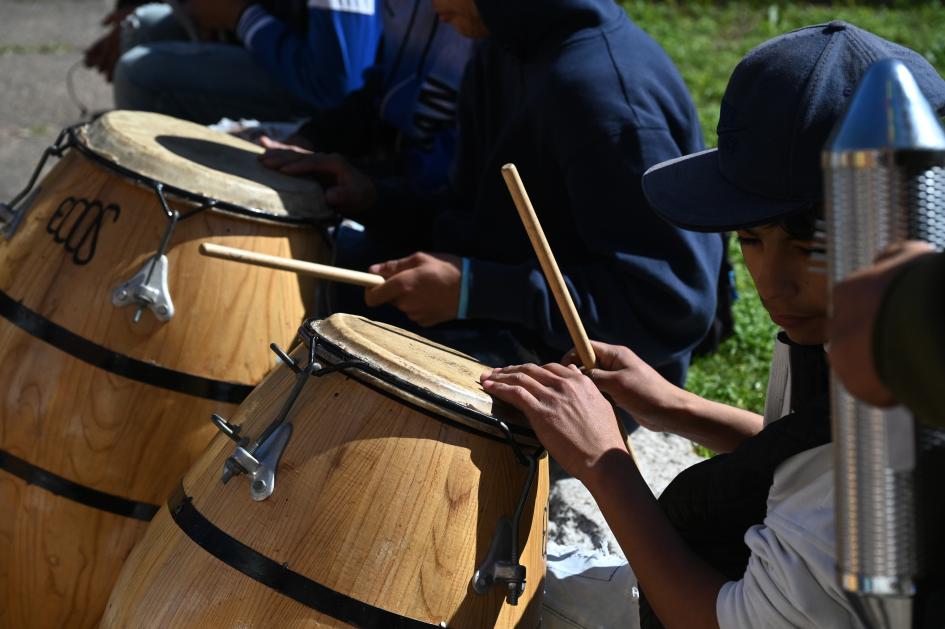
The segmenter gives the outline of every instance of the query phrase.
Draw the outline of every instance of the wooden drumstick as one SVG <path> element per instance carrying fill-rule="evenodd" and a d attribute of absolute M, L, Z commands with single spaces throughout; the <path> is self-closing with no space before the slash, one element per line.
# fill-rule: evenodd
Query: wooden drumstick
<path fill-rule="evenodd" d="M 385 278 L 376 274 L 356 271 L 332 266 L 258 253 L 250 251 L 211 243 L 202 243 L 199 248 L 201 255 L 280 270 L 288 271 L 333 281 L 357 285 L 369 288 L 379 286 L 385 282 Z"/>
<path fill-rule="evenodd" d="M 595 353 L 550 247 L 515 165 L 510 163 L 501 167 L 502 174 L 530 240 L 546 279 L 551 289 L 558 307 L 563 317 L 581 363 L 586 370 L 595 369 L 597 361 Z M 617 423 L 630 453 L 634 460 L 638 460 L 630 439 L 623 424 L 618 418 Z"/>
<path fill-rule="evenodd" d="M 593 369 L 596 365 L 596 356 L 552 252 L 517 170 L 514 164 L 502 165 L 502 174 L 551 290 L 565 323 L 580 360 L 585 369 Z"/>

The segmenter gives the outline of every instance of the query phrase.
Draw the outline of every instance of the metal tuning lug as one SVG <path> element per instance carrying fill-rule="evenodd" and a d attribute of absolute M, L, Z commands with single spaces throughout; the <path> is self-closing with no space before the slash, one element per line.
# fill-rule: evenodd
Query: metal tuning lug
<path fill-rule="evenodd" d="M 17 218 L 18 212 L 16 212 L 12 206 L 5 203 L 0 203 L 0 222 L 3 226 L 4 232 Z"/>
<path fill-rule="evenodd" d="M 138 305 L 133 319 L 135 323 L 139 322 L 144 308 L 149 309 L 159 321 L 169 321 L 174 315 L 174 308 L 168 287 L 168 260 L 165 255 L 153 256 L 137 274 L 114 290 L 112 296 L 112 302 L 115 307 L 122 307 L 128 305 Z"/>
<path fill-rule="evenodd" d="M 240 446 L 245 446 L 248 442 L 248 438 L 239 436 L 241 430 L 241 426 L 236 424 L 231 423 L 221 416 L 217 414 L 211 414 L 211 420 L 220 432 Z"/>
<path fill-rule="evenodd" d="M 263 501 L 273 494 L 275 486 L 275 479 L 279 461 L 292 433 L 292 423 L 283 423 L 262 443 L 251 452 L 241 445 L 237 446 L 233 453 L 225 462 L 222 480 L 224 484 L 233 476 L 246 473 L 250 476 L 250 496 L 255 501 Z"/>
<path fill-rule="evenodd" d="M 302 369 L 295 360 L 291 357 L 276 343 L 271 343 L 270 346 L 271 351 L 279 358 L 279 360 L 289 367 L 294 373 L 299 374 L 302 370 Z"/>
<path fill-rule="evenodd" d="M 19 203 L 13 204 L 0 203 L 0 234 L 7 240 L 12 239 L 26 215 L 28 210 L 32 207 L 35 199 L 42 188 L 36 187 L 22 200 Z"/>
<path fill-rule="evenodd" d="M 474 573 L 472 580 L 472 588 L 476 594 L 485 595 L 495 586 L 506 586 L 506 600 L 511 605 L 517 605 L 520 598 L 525 592 L 526 578 L 526 568 L 518 562 L 514 552 L 514 532 L 512 522 L 508 517 L 501 517 L 499 521 L 487 556 Z"/>

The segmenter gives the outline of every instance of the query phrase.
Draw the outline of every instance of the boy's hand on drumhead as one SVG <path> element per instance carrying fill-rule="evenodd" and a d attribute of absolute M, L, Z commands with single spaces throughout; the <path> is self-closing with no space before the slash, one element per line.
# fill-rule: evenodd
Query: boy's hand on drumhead
<path fill-rule="evenodd" d="M 313 154 L 315 147 L 313 143 L 303 136 L 297 134 L 291 136 L 283 141 L 277 141 L 264 134 L 249 138 L 244 138 L 254 142 L 266 149 L 266 152 L 260 155 L 260 161 L 263 161 L 267 166 L 272 167 L 267 161 L 273 155 L 277 155 L 280 151 L 291 152 L 295 157 Z"/>
<path fill-rule="evenodd" d="M 525 414 L 542 444 L 566 471 L 589 486 L 595 482 L 598 464 L 606 453 L 615 450 L 627 451 L 613 409 L 594 383 L 574 365 L 565 366 L 553 363 L 541 367 L 534 364 L 506 367 L 482 374 L 481 381 L 486 392 L 518 409 Z"/>
<path fill-rule="evenodd" d="M 597 367 L 587 372 L 588 377 L 619 406 L 631 414 L 638 423 L 648 429 L 656 431 L 666 431 L 669 422 L 670 408 L 675 408 L 679 404 L 674 404 L 679 397 L 680 389 L 663 378 L 659 373 L 627 347 L 592 341 L 591 343 L 597 358 Z M 579 360 L 574 349 L 561 358 L 564 364 L 578 364 Z"/>
<path fill-rule="evenodd" d="M 893 405 L 896 401 L 892 394 L 880 379 L 875 366 L 874 345 L 874 334 L 875 322 L 887 290 L 893 281 L 904 268 L 919 257 L 933 253 L 934 249 L 928 243 L 917 241 L 907 241 L 892 246 L 879 255 L 876 263 L 849 276 L 833 287 L 832 316 L 828 324 L 829 351 L 828 356 L 831 367 L 851 394 L 867 403 L 883 407 Z"/>
<path fill-rule="evenodd" d="M 455 319 L 458 310 L 462 275 L 461 260 L 458 256 L 418 252 L 404 258 L 373 265 L 369 268 L 370 272 L 378 274 L 387 279 L 386 283 L 365 291 L 365 302 L 371 307 L 390 303 L 402 311 L 413 321 L 422 326 L 430 326 Z"/>
<path fill-rule="evenodd" d="M 343 215 L 356 219 L 358 214 L 373 207 L 376 201 L 376 189 L 371 179 L 357 169 L 341 155 L 321 153 L 302 154 L 298 151 L 282 151 L 278 159 L 286 161 L 279 166 L 270 166 L 263 157 L 264 164 L 291 176 L 315 176 L 325 187 L 325 202 Z M 273 163 L 277 163 L 277 158 L 273 156 Z"/>

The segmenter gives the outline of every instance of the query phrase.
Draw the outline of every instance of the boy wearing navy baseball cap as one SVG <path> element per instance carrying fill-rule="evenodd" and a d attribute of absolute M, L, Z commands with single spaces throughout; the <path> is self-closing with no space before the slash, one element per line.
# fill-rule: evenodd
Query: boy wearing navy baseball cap
<path fill-rule="evenodd" d="M 695 231 L 736 231 L 749 270 L 766 310 L 781 329 L 772 365 L 764 416 L 702 399 L 665 381 L 627 348 L 595 343 L 599 367 L 585 374 L 572 364 L 524 365 L 495 370 L 482 376 L 485 390 L 525 412 L 547 450 L 591 491 L 624 551 L 641 587 L 640 620 L 643 627 L 862 626 L 836 579 L 834 553 L 833 484 L 827 367 L 823 349 L 827 322 L 827 275 L 818 267 L 815 225 L 822 212 L 821 150 L 867 68 L 882 57 L 903 60 L 936 111 L 945 109 L 945 83 L 925 59 L 912 51 L 842 21 L 787 33 L 752 50 L 734 70 L 722 101 L 717 148 L 651 167 L 642 180 L 646 196 L 656 211 L 673 224 Z M 679 433 L 722 453 L 681 473 L 656 502 L 621 439 L 610 403 L 602 391 L 647 429 Z M 633 602 L 602 596 L 582 610 L 561 610 L 561 614 L 591 626 L 604 605 L 622 604 L 633 617 Z M 554 576 L 549 575 L 549 607 L 554 610 Z"/>

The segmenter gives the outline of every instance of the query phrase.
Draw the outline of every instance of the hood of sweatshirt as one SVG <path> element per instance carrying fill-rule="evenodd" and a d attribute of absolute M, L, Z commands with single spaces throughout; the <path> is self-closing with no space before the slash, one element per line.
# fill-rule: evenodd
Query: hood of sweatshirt
<path fill-rule="evenodd" d="M 599 27 L 612 20 L 619 18 L 624 11 L 611 0 L 476 0 L 480 15 L 490 34 L 490 39 L 520 56 L 526 56 L 529 52 L 548 44 L 560 41 L 583 29 Z"/>

